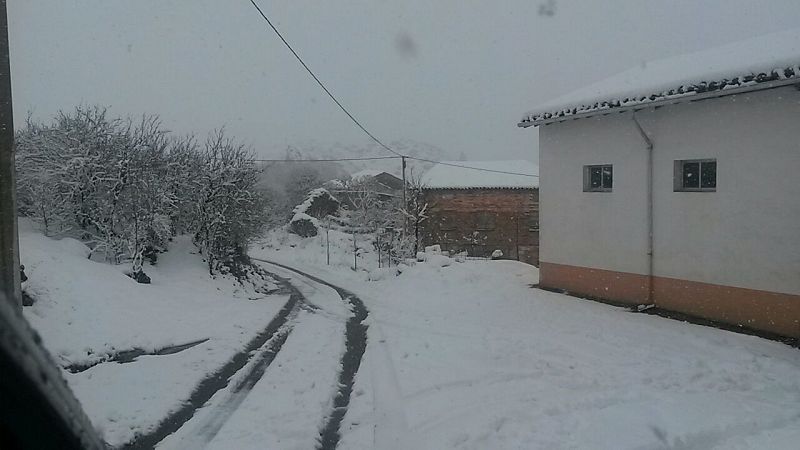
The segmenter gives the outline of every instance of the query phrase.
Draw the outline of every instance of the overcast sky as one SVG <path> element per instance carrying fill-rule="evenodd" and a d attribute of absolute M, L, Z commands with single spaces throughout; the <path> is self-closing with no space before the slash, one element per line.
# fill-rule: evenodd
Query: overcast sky
<path fill-rule="evenodd" d="M 466 1 L 397 0 L 279 1 L 259 0 L 260 5 L 315 72 L 366 127 L 385 141 L 409 139 L 439 146 L 454 156 L 462 152 L 470 159 L 538 159 L 536 131 L 518 129 L 515 125 L 527 108 L 645 61 L 706 48 L 795 26 L 800 15 L 799 0 L 556 0 L 553 16 L 539 13 L 544 0 Z M 221 125 L 256 148 L 262 156 L 281 154 L 288 144 L 310 142 L 364 144 L 365 138 L 312 81 L 246 0 L 8 0 L 14 108 L 18 126 L 30 110 L 39 119 L 79 104 L 107 105 L 118 115 L 158 113 L 172 131 L 204 133 Z"/>

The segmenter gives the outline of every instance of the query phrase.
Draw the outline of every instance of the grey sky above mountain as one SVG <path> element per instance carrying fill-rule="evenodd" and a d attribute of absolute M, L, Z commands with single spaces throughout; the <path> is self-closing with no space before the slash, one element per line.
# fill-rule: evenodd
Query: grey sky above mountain
<path fill-rule="evenodd" d="M 439 146 L 455 158 L 462 153 L 469 159 L 537 159 L 536 132 L 515 127 L 524 112 L 538 104 L 648 60 L 694 51 L 795 26 L 800 10 L 798 0 L 610 0 L 402 1 L 344 0 L 329 2 L 306 0 L 260 1 L 261 6 L 318 76 L 371 131 L 386 141 L 407 139 Z M 78 104 L 105 104 L 118 115 L 160 114 L 169 130 L 204 133 L 223 124 L 234 135 L 253 145 L 261 156 L 281 155 L 288 145 L 314 142 L 321 146 L 336 143 L 365 145 L 366 139 L 332 103 L 277 39 L 247 0 L 9 0 L 9 15 L 15 120 L 19 126 L 29 110 L 40 120 Z"/>

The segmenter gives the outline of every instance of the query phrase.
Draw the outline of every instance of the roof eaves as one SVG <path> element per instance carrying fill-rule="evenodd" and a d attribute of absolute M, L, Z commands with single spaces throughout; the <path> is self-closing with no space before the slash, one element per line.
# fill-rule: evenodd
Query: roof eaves
<path fill-rule="evenodd" d="M 699 83 L 691 86 L 682 86 L 657 94 L 632 98 L 616 99 L 549 112 L 530 114 L 516 125 L 523 128 L 586 118 L 594 116 L 667 105 L 681 103 L 769 89 L 795 84 L 800 84 L 800 66 L 791 66 L 783 70 L 773 70 L 769 76 L 765 73 L 753 74 L 716 81 Z"/>
<path fill-rule="evenodd" d="M 472 186 L 468 187 L 464 186 L 458 187 L 431 187 L 423 186 L 422 189 L 425 190 L 468 190 L 491 189 L 506 189 L 513 190 L 538 189 L 538 186 Z"/>

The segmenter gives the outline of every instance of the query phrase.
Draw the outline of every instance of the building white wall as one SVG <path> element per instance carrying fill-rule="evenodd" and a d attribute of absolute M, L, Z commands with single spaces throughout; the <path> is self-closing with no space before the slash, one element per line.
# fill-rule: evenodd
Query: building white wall
<path fill-rule="evenodd" d="M 646 227 L 646 192 L 642 189 L 646 179 L 646 153 L 640 136 L 628 117 L 612 116 L 600 119 L 593 118 L 549 125 L 540 129 L 540 260 L 547 262 L 638 273 L 646 269 L 647 232 Z M 613 164 L 613 192 L 583 192 L 583 165 Z"/>
<path fill-rule="evenodd" d="M 637 116 L 654 143 L 654 271 L 659 276 L 800 295 L 800 92 L 792 86 L 764 91 L 638 111 Z M 647 274 L 646 146 L 628 112 L 553 124 L 540 129 L 540 184 L 541 229 L 540 258 L 546 262 L 642 274 Z M 717 192 L 673 192 L 674 159 L 717 158 Z M 583 192 L 582 167 L 589 164 L 614 164 L 614 192 Z"/>

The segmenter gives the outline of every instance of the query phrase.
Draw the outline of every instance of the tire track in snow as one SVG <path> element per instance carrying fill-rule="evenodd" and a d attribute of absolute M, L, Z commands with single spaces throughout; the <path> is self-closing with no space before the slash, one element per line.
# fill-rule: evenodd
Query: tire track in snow
<path fill-rule="evenodd" d="M 298 274 L 309 279 L 334 289 L 340 297 L 351 305 L 353 314 L 346 322 L 345 339 L 345 350 L 340 361 L 341 370 L 338 377 L 338 388 L 333 400 L 333 409 L 326 419 L 324 424 L 319 433 L 319 443 L 317 448 L 323 450 L 332 450 L 336 448 L 341 438 L 340 427 L 348 408 L 355 380 L 355 376 L 359 369 L 367 344 L 367 334 L 368 326 L 364 322 L 368 316 L 368 310 L 360 299 L 351 292 L 339 287 L 319 278 L 288 266 L 270 261 L 256 258 L 251 259 L 273 265 Z"/>
<path fill-rule="evenodd" d="M 269 323 L 266 328 L 250 341 L 243 350 L 234 355 L 224 366 L 201 381 L 183 405 L 163 420 L 149 433 L 139 434 L 121 448 L 128 449 L 152 449 L 165 438 L 179 429 L 194 416 L 198 409 L 204 406 L 215 394 L 228 386 L 232 377 L 238 373 L 258 354 L 257 350 L 268 344 L 267 350 L 260 354 L 258 362 L 252 366 L 236 386 L 236 394 L 232 398 L 240 403 L 246 394 L 264 373 L 266 369 L 273 360 L 290 333 L 292 328 L 289 322 L 303 305 L 305 297 L 284 278 L 271 274 L 291 293 L 289 299 L 274 318 Z M 216 429 L 211 435 L 215 434 L 224 423 L 223 419 Z"/>
<path fill-rule="evenodd" d="M 213 440 L 225 424 L 244 401 L 248 394 L 265 373 L 267 368 L 274 360 L 294 328 L 294 322 L 300 308 L 296 308 L 291 312 L 285 325 L 257 352 L 258 356 L 253 358 L 255 361 L 251 367 L 243 369 L 244 374 L 242 378 L 237 380 L 227 396 L 217 403 L 213 399 L 211 405 L 206 405 L 210 412 L 205 419 L 195 426 L 193 431 L 187 437 L 180 440 L 180 448 L 202 449 Z"/>

